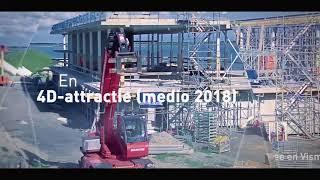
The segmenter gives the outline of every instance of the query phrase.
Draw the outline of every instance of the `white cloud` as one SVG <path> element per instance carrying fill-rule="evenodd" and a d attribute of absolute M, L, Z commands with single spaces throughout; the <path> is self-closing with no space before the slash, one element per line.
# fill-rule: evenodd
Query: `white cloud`
<path fill-rule="evenodd" d="M 34 37 L 37 32 L 42 29 L 48 29 L 54 24 L 70 18 L 78 15 L 84 12 L 0 12 L 0 43 L 11 45 L 25 45 L 29 43 L 31 38 Z M 49 32 L 48 35 L 49 37 Z"/>
<path fill-rule="evenodd" d="M 86 12 L 0 12 L 0 44 L 4 43 L 8 45 L 24 45 L 28 44 L 31 38 L 34 37 L 37 39 L 34 41 L 50 41 L 59 36 L 50 35 L 49 33 L 51 26 L 57 23 L 65 20 L 79 15 Z M 299 13 L 295 12 L 286 12 L 288 13 L 280 12 L 220 12 L 221 17 L 217 12 L 193 12 L 201 17 L 212 17 L 216 18 L 220 17 L 221 20 L 227 18 L 232 20 L 239 19 L 243 19 L 263 17 L 282 15 L 297 14 Z M 151 14 L 156 16 L 158 15 L 162 18 L 176 18 L 178 14 L 182 14 L 185 12 L 151 12 Z M 128 14 L 128 12 L 122 12 L 120 13 Z M 129 12 L 132 13 L 142 13 L 140 12 Z"/>
<path fill-rule="evenodd" d="M 15 45 L 26 45 L 30 42 L 31 38 L 35 37 L 36 41 L 42 41 L 46 39 L 50 40 L 59 36 L 50 35 L 49 32 L 51 27 L 55 24 L 87 12 L 0 12 L 0 44 Z M 151 12 L 152 15 L 160 15 L 160 17 L 174 18 L 178 17 L 176 12 Z M 140 12 L 119 12 L 123 14 L 142 13 Z"/>

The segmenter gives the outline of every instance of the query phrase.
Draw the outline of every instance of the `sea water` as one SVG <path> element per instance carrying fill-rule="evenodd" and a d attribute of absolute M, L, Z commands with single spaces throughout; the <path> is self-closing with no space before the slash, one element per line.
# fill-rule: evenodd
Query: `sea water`
<path fill-rule="evenodd" d="M 22 51 L 35 50 L 39 51 L 47 55 L 52 59 L 57 58 L 63 58 L 63 53 L 54 51 L 63 49 L 63 44 L 57 43 L 46 43 L 36 44 L 36 43 L 26 47 L 8 47 L 9 51 L 13 51 L 22 50 Z M 153 56 L 155 60 L 157 56 L 157 49 L 158 47 L 160 52 L 161 48 L 163 52 L 158 55 L 165 58 L 163 62 L 169 62 L 170 53 L 173 57 L 177 57 L 178 51 L 178 42 L 169 43 L 171 42 L 162 42 L 162 48 L 159 44 L 159 48 L 156 43 L 153 46 L 154 51 Z M 221 66 L 228 68 L 236 56 L 236 52 L 233 49 L 229 44 L 222 41 L 221 44 Z M 183 57 L 188 57 L 192 48 L 187 42 L 184 42 L 183 47 Z M 147 57 L 148 50 L 148 46 L 146 42 L 141 42 L 141 57 Z M 239 70 L 243 69 L 243 65 L 239 58 L 235 62 L 232 67 L 233 70 Z M 199 47 L 199 51 L 208 51 L 210 50 L 215 51 L 213 46 L 209 47 L 205 44 Z M 206 67 L 208 63 L 207 60 L 203 59 L 198 62 L 205 67 Z M 138 52 L 140 48 L 139 43 L 135 42 L 135 51 Z M 208 56 L 208 52 L 198 53 L 199 56 L 204 57 Z M 212 64 L 213 70 L 215 66 L 215 61 L 213 58 Z M 152 47 L 150 43 L 149 48 L 150 58 L 151 56 L 151 49 Z M 172 49 L 170 48 L 172 43 Z M 143 64 L 147 64 L 144 61 Z M 214 56 L 214 54 L 211 55 Z"/>

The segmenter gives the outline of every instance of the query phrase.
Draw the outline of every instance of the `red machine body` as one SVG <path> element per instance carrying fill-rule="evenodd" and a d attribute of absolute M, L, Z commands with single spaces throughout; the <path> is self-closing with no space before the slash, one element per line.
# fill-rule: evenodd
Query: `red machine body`
<path fill-rule="evenodd" d="M 5 86 L 9 85 L 11 81 L 10 80 L 8 76 L 4 75 L 4 53 L 8 51 L 6 47 L 4 45 L 0 45 L 0 71 L 1 69 L 0 76 L 0 86 Z"/>
<path fill-rule="evenodd" d="M 11 82 L 8 76 L 2 75 L 0 75 L 0 86 L 8 86 L 10 83 Z"/>
<path fill-rule="evenodd" d="M 97 124 L 97 132 L 88 135 L 91 137 L 99 137 L 101 146 L 98 152 L 87 152 L 82 149 L 84 155 L 79 163 L 81 168 L 152 168 L 153 164 L 150 160 L 142 158 L 147 156 L 149 144 L 148 143 L 146 127 L 146 122 L 141 117 L 134 115 L 125 116 L 119 115 L 115 116 L 117 109 L 117 102 L 112 101 L 112 97 L 109 103 L 104 104 L 105 112 L 102 119 Z M 115 41 L 105 50 L 105 55 L 103 69 L 103 73 L 101 81 L 101 91 L 102 95 L 106 93 L 112 93 L 112 91 L 118 92 L 121 75 L 114 70 L 117 68 L 117 61 L 122 61 L 126 58 L 133 58 L 134 53 L 129 53 L 126 51 L 121 55 L 123 48 L 119 47 L 119 36 L 125 38 L 124 33 L 120 31 L 114 35 L 109 38 L 109 42 Z M 119 63 L 123 63 L 125 66 L 125 61 Z"/>

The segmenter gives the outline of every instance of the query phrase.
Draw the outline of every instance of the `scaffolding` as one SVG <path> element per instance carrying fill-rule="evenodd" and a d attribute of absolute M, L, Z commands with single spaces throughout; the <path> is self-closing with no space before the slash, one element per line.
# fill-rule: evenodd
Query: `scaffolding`
<path fill-rule="evenodd" d="M 319 48 L 319 40 L 317 36 L 317 31 L 319 31 L 319 26 L 314 21 L 312 16 L 306 16 L 305 24 L 296 25 L 283 28 L 279 28 L 277 37 L 283 40 L 275 43 L 282 49 L 279 49 L 279 69 L 282 69 L 281 78 L 278 87 L 287 90 L 277 94 L 278 105 L 277 110 L 277 119 L 280 121 L 287 121 L 290 128 L 297 134 L 301 134 L 310 139 L 314 139 L 319 133 L 319 118 L 317 118 L 317 114 L 319 114 L 319 108 L 316 108 L 319 101 L 319 93 L 320 89 L 319 82 L 319 75 L 318 68 L 316 65 L 316 52 Z"/>
<path fill-rule="evenodd" d="M 213 93 L 217 90 L 221 90 L 223 86 L 228 86 L 227 90 L 231 91 L 230 80 L 231 76 L 228 74 L 229 68 L 223 75 L 221 70 L 226 68 L 226 63 L 222 64 L 222 59 L 224 63 L 228 59 L 225 53 L 227 41 L 227 29 L 220 29 L 219 19 L 214 19 L 214 14 L 212 17 L 204 16 L 199 13 L 188 13 L 184 16 L 188 22 L 186 29 L 187 49 L 186 54 L 187 58 L 184 62 L 184 70 L 181 74 L 182 84 L 182 92 L 187 92 L 190 96 L 190 100 L 186 103 L 176 103 L 170 116 L 170 122 L 180 126 L 176 128 L 178 135 L 188 135 L 192 134 L 194 148 L 197 149 L 204 147 L 211 151 L 220 152 L 230 151 L 230 140 L 231 132 L 239 127 L 241 116 L 243 110 L 249 112 L 249 107 L 241 107 L 241 103 L 237 102 L 223 102 L 219 99 L 213 96 L 211 101 L 205 101 L 202 97 L 202 102 L 196 101 L 198 91 L 204 92 L 209 91 Z M 224 139 L 220 137 L 226 137 L 223 149 L 217 149 L 217 140 Z M 224 50 L 220 45 L 220 41 L 222 32 L 225 38 Z M 225 56 L 221 57 L 221 49 L 223 50 Z"/>
<path fill-rule="evenodd" d="M 268 19 L 239 22 L 236 29 L 237 35 L 237 43 L 240 49 L 240 55 L 245 63 L 245 69 L 254 69 L 257 73 L 260 84 L 255 88 L 274 88 L 272 93 L 275 93 L 275 125 L 273 130 L 275 131 L 276 141 L 283 141 L 283 128 L 288 127 L 285 133 L 301 135 L 309 139 L 313 139 L 319 135 L 320 122 L 319 115 L 319 93 L 320 89 L 319 82 L 319 40 L 320 36 L 319 25 L 319 14 L 309 14 L 293 17 L 272 18 Z"/>
<path fill-rule="evenodd" d="M 157 108 L 154 110 L 144 109 L 141 113 L 147 116 L 147 119 L 157 119 L 147 123 L 154 123 L 158 127 L 157 131 L 164 131 L 171 132 L 175 135 L 188 137 L 189 141 L 193 144 L 195 149 L 205 146 L 211 150 L 221 152 L 225 150 L 216 150 L 216 144 L 218 140 L 228 139 L 224 149 L 227 151 L 231 134 L 240 127 L 244 127 L 248 122 L 256 120 L 256 110 L 255 101 L 246 76 L 242 76 L 242 69 L 235 75 L 233 68 L 235 61 L 240 60 L 246 67 L 253 66 L 246 59 L 236 46 L 228 37 L 228 33 L 232 30 L 228 21 L 221 21 L 219 17 L 219 13 L 212 13 L 211 17 L 206 13 L 189 12 L 178 16 L 177 20 L 183 28 L 163 35 L 160 31 L 143 33 L 148 37 L 143 39 L 141 34 L 133 34 L 134 49 L 142 66 L 142 72 L 146 73 L 146 77 L 142 74 L 126 80 L 130 88 L 137 88 L 132 84 L 138 81 L 154 88 L 155 92 L 161 92 L 155 87 L 162 86 L 166 86 L 167 81 L 157 75 L 149 75 L 153 73 L 156 74 L 164 73 L 164 68 L 163 63 L 168 64 L 174 74 L 170 74 L 166 78 L 170 79 L 171 88 L 169 84 L 167 89 L 172 88 L 180 89 L 180 93 L 189 93 L 189 101 L 185 103 L 181 102 L 169 103 L 167 102 L 163 104 L 163 108 Z M 95 123 L 103 112 L 99 104 L 86 104 L 83 109 L 90 122 Z M 223 102 L 222 98 L 224 89 L 230 92 L 237 89 L 239 77 L 243 80 L 247 87 L 241 90 L 242 92 L 233 97 L 235 101 L 227 102 Z M 203 102 L 196 102 L 197 93 L 200 89 L 201 92 L 210 91 L 212 94 L 219 90 L 220 98 L 215 99 L 214 94 L 211 101 L 207 102 L 202 98 Z M 102 30 L 98 36 L 102 39 L 107 37 L 109 30 Z M 121 16 L 118 14 L 111 19 L 131 19 L 131 15 Z M 227 56 L 227 47 L 236 53 L 235 57 L 231 54 Z M 170 45 L 166 49 L 170 57 L 165 57 L 165 45 Z M 81 49 L 82 45 L 72 47 L 83 53 Z M 142 19 L 151 18 L 155 18 L 154 16 L 144 15 Z M 102 41 L 98 46 L 104 46 L 106 42 Z M 164 41 L 165 38 L 170 39 L 168 43 Z M 79 42 L 80 42 L 83 37 L 79 35 Z M 86 33 L 84 39 L 88 39 Z M 93 35 L 94 40 L 97 35 Z M 142 43 L 146 43 L 144 47 Z M 98 57 L 101 52 L 98 52 Z"/>

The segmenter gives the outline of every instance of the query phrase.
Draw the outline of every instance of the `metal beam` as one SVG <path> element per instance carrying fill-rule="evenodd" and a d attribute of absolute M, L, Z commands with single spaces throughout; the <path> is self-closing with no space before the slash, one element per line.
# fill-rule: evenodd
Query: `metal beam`
<path fill-rule="evenodd" d="M 292 25 L 304 25 L 304 24 L 313 22 L 317 24 L 320 24 L 320 15 L 318 14 L 314 14 L 316 15 L 306 15 L 298 17 L 284 17 L 286 16 L 281 17 L 265 19 L 251 20 L 237 21 L 234 23 L 240 26 L 245 27 L 251 26 L 254 27 L 258 27 L 263 26 L 261 25 L 267 26 Z"/>

